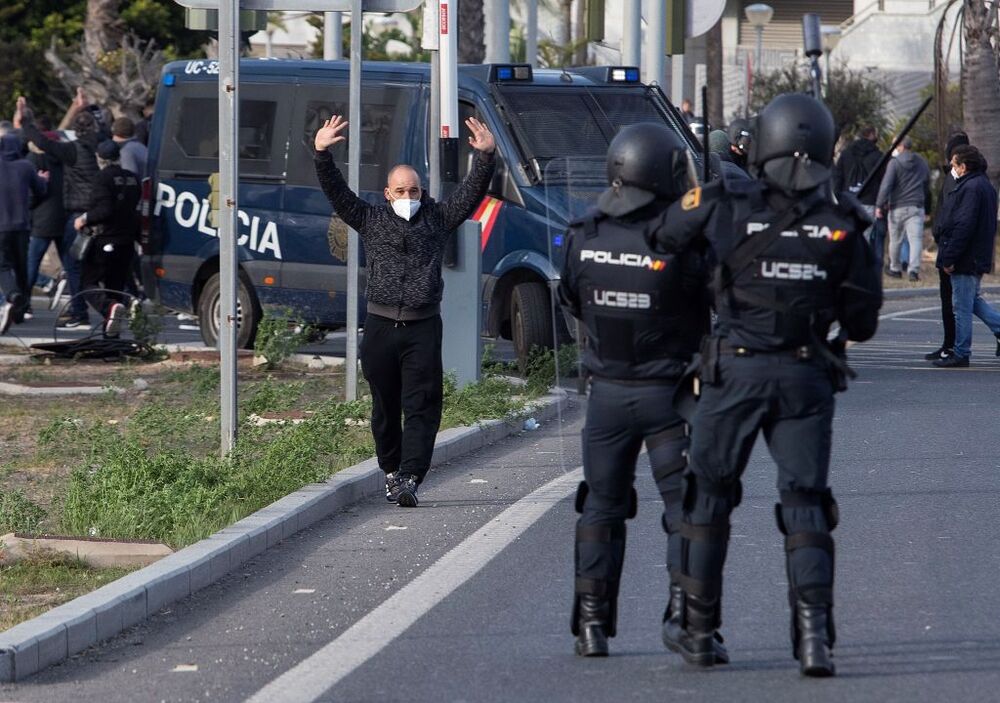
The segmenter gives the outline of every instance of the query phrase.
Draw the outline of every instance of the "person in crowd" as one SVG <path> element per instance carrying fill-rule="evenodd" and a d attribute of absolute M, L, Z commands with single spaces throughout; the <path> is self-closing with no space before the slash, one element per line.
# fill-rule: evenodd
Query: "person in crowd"
<path fill-rule="evenodd" d="M 901 141 L 887 167 L 876 198 L 876 218 L 888 217 L 889 245 L 889 261 L 888 276 L 902 279 L 901 251 L 904 237 L 909 245 L 908 273 L 910 281 L 918 281 L 923 247 L 923 235 L 925 215 L 930 203 L 930 172 L 926 160 L 912 150 L 912 139 L 908 136 Z"/>
<path fill-rule="evenodd" d="M 688 98 L 684 98 L 681 103 L 681 113 L 687 123 L 689 124 L 697 120 L 694 113 L 692 101 Z"/>
<path fill-rule="evenodd" d="M 748 172 L 748 160 L 753 138 L 750 121 L 742 118 L 737 118 L 732 121 L 728 127 L 727 134 L 730 144 L 731 160 L 739 166 L 743 171 Z"/>
<path fill-rule="evenodd" d="M 135 131 L 134 124 L 129 117 L 118 117 L 112 124 L 111 129 L 112 139 L 119 145 L 121 168 L 134 173 L 140 180 L 146 176 L 147 147 L 135 137 Z"/>
<path fill-rule="evenodd" d="M 135 242 L 139 229 L 139 214 L 137 208 L 141 194 L 138 178 L 134 173 L 121 167 L 119 145 L 111 139 L 98 144 L 96 155 L 100 171 L 95 179 L 88 208 L 74 220 L 74 230 L 79 231 L 89 228 L 93 238 L 82 260 L 81 289 L 85 300 L 103 319 L 103 333 L 106 338 L 118 338 L 127 316 L 126 298 L 122 291 L 130 274 Z"/>
<path fill-rule="evenodd" d="M 942 269 L 938 268 L 943 334 L 942 344 L 936 349 L 925 354 L 925 360 L 932 361 L 945 358 L 953 354 L 955 339 L 955 319 L 952 304 L 951 276 Z M 949 138 L 945 149 L 946 163 L 941 169 L 942 175 L 937 209 L 933 218 L 932 235 L 935 242 L 940 248 L 940 227 L 942 223 L 942 215 L 947 198 L 956 186 L 956 180 L 952 174 L 951 158 L 956 147 L 969 144 L 968 136 L 963 132 L 957 132 Z"/>
<path fill-rule="evenodd" d="M 969 366 L 972 342 L 972 320 L 973 314 L 984 322 L 997 338 L 996 354 L 1000 357 L 1000 312 L 984 300 L 980 291 L 982 275 L 992 270 L 997 222 L 998 193 L 986 174 L 987 162 L 979 150 L 972 145 L 961 145 L 954 148 L 951 159 L 951 174 L 955 181 L 955 188 L 946 198 L 938 223 L 939 248 L 936 265 L 950 276 L 955 324 L 955 343 L 953 353 L 934 360 L 932 365 L 942 368 L 961 368 Z"/>
<path fill-rule="evenodd" d="M 47 172 L 38 172 L 33 165 L 22 156 L 23 149 L 21 139 L 15 134 L 9 132 L 0 137 L 0 286 L 4 299 L 0 307 L 0 334 L 6 333 L 12 323 L 23 322 L 25 312 L 30 304 L 30 289 L 27 284 L 27 250 L 30 227 L 30 205 L 32 196 L 42 197 L 47 189 Z"/>
<path fill-rule="evenodd" d="M 16 122 L 20 122 L 24 137 L 48 155 L 63 165 L 63 202 L 67 215 L 64 230 L 64 250 L 67 254 L 62 261 L 72 296 L 69 309 L 59 320 L 59 327 L 71 328 L 90 324 L 85 301 L 78 294 L 80 290 L 80 263 L 67 253 L 77 234 L 73 224 L 89 206 L 92 186 L 99 171 L 96 155 L 96 148 L 99 141 L 99 125 L 92 111 L 87 109 L 87 97 L 79 90 L 63 121 L 68 121 L 77 138 L 71 142 L 61 142 L 49 138 L 38 129 L 26 100 L 22 97 L 17 100 Z"/>
<path fill-rule="evenodd" d="M 469 141 L 477 156 L 466 178 L 446 200 L 437 203 L 427 195 L 413 166 L 397 165 L 389 171 L 382 205 L 370 205 L 351 191 L 336 165 L 328 148 L 347 139 L 342 133 L 349 123 L 335 115 L 318 130 L 314 141 L 316 171 L 320 185 L 338 216 L 358 233 L 364 245 L 367 264 L 367 313 L 360 355 L 363 373 L 372 391 L 372 428 L 379 464 L 386 475 L 386 498 L 404 508 L 417 506 L 417 488 L 428 472 L 441 415 L 443 396 L 441 299 L 443 288 L 441 269 L 444 250 L 455 229 L 470 216 L 487 192 L 495 167 L 495 140 L 489 130 L 475 118 L 468 119 Z"/>
<path fill-rule="evenodd" d="M 881 269 L 883 258 L 885 230 L 884 220 L 875 218 L 876 200 L 883 173 L 876 176 L 861 193 L 861 187 L 878 166 L 883 154 L 878 148 L 878 130 L 870 125 L 863 128 L 858 137 L 845 148 L 836 163 L 833 172 L 833 183 L 835 192 L 847 191 L 856 195 L 873 221 L 872 225 L 864 232 L 864 237 L 871 244 Z"/>

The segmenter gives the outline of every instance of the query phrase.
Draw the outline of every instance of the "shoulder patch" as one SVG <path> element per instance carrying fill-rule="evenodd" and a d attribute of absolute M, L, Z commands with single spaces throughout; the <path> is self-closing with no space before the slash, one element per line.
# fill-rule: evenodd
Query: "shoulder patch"
<path fill-rule="evenodd" d="M 695 209 L 699 207 L 701 203 L 702 190 L 701 187 L 696 187 L 685 194 L 682 199 L 681 206 L 684 211 L 687 211 Z"/>

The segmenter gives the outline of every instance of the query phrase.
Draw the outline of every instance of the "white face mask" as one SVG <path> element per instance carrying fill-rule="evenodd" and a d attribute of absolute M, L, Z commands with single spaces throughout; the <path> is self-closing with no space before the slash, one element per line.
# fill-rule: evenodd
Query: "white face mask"
<path fill-rule="evenodd" d="M 899 155 L 899 149 L 897 148 L 892 151 L 892 156 L 895 157 Z"/>
<path fill-rule="evenodd" d="M 960 176 L 955 167 L 952 167 L 950 172 L 952 177 L 955 180 L 959 180 Z"/>
<path fill-rule="evenodd" d="M 416 214 L 420 207 L 420 201 L 407 198 L 394 199 L 391 204 L 394 212 L 400 217 L 408 221 Z"/>

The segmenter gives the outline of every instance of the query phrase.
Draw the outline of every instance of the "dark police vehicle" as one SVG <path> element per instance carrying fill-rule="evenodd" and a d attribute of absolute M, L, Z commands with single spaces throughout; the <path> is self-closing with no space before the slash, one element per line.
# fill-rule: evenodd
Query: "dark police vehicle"
<path fill-rule="evenodd" d="M 661 122 L 678 132 L 696 153 L 698 147 L 679 114 L 657 88 L 640 84 L 638 68 L 608 67 L 535 71 L 526 66 L 470 65 L 459 67 L 460 124 L 471 115 L 483 121 L 496 137 L 500 163 L 489 193 L 473 216 L 481 223 L 483 334 L 513 339 L 520 359 L 534 346 L 551 346 L 553 337 L 549 285 L 559 273 L 558 245 L 568 220 L 582 212 L 604 186 L 603 159 L 609 142 L 620 128 L 637 122 Z M 240 64 L 240 120 L 238 142 L 240 173 L 238 227 L 240 346 L 251 346 L 263 309 L 289 309 L 295 317 L 331 330 L 346 324 L 346 225 L 334 214 L 319 187 L 313 167 L 313 136 L 329 116 L 348 114 L 348 62 L 247 59 Z M 217 337 L 219 300 L 218 241 L 212 201 L 218 154 L 217 62 L 209 60 L 169 63 L 162 75 L 151 132 L 145 200 L 144 272 L 155 299 L 171 309 L 198 314 L 203 341 L 214 346 Z M 362 125 L 351 127 L 349 138 L 361 139 L 361 196 L 372 203 L 382 202 L 387 170 L 397 163 L 411 164 L 426 177 L 428 165 L 430 75 L 427 64 L 366 62 L 363 69 Z M 462 129 L 459 176 L 464 178 L 472 157 Z M 572 173 L 577 162 L 599 172 L 577 183 Z M 334 159 L 346 175 L 347 144 L 334 147 Z M 557 255 L 550 257 L 550 243 L 556 244 Z"/>

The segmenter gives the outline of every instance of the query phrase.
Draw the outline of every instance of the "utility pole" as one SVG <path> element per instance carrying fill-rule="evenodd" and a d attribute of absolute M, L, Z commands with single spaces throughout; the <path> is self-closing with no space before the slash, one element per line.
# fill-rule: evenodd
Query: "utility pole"
<path fill-rule="evenodd" d="M 342 43 L 342 12 L 324 12 L 324 37 L 323 56 L 324 60 L 338 60 L 343 58 Z"/>

